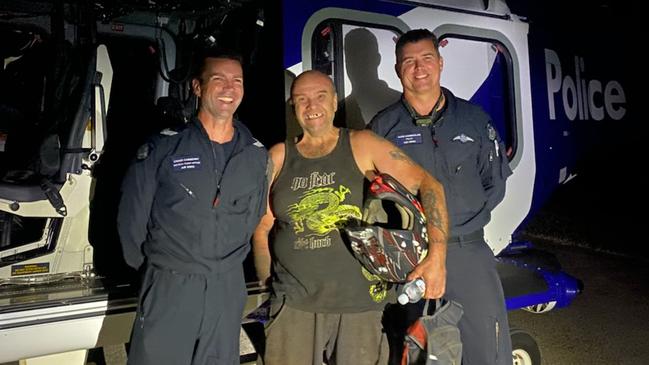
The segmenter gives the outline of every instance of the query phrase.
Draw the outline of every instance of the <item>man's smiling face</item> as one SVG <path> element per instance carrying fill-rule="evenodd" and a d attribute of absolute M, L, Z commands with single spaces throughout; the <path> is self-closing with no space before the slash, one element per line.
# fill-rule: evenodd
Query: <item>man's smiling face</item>
<path fill-rule="evenodd" d="M 205 60 L 205 66 L 199 80 L 194 79 L 193 83 L 194 93 L 201 98 L 201 109 L 218 119 L 227 119 L 232 118 L 243 97 L 244 92 L 243 85 L 243 73 L 241 65 L 238 61 L 225 58 L 209 58 Z"/>
<path fill-rule="evenodd" d="M 295 114 L 299 123 L 304 130 L 317 131 L 332 126 L 337 108 L 336 94 L 333 88 L 332 82 L 326 75 L 315 72 L 309 72 L 298 77 L 295 81 L 292 90 L 292 101 L 295 108 Z"/>
<path fill-rule="evenodd" d="M 438 89 L 440 84 L 440 75 L 443 68 L 443 60 L 435 48 L 432 40 L 426 39 L 411 43 L 406 43 L 403 47 L 397 61 L 395 68 L 400 79 L 405 92 L 417 95 L 426 93 Z"/>

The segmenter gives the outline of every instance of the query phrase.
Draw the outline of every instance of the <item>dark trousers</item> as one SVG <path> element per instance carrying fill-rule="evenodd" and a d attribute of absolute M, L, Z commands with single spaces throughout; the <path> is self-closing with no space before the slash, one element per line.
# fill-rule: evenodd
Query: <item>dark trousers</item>
<path fill-rule="evenodd" d="M 381 324 L 382 311 L 371 311 L 355 313 L 322 313 L 306 312 L 289 307 L 284 303 L 282 298 L 274 298 L 274 302 L 271 306 L 271 319 L 267 324 L 265 329 L 266 337 L 266 352 L 263 357 L 263 365 L 322 365 L 322 363 L 340 365 L 368 365 L 387 364 L 388 348 Z"/>
<path fill-rule="evenodd" d="M 128 363 L 134 365 L 144 365 L 149 364 L 164 365 L 239 364 L 239 337 L 242 313 L 246 298 L 245 282 L 242 267 L 237 268 L 225 273 L 208 275 L 179 273 L 171 270 L 155 267 L 150 265 L 145 272 L 139 296 L 137 315 L 132 332 Z"/>
<path fill-rule="evenodd" d="M 494 255 L 483 239 L 471 242 L 453 243 L 448 244 L 447 261 L 447 282 L 445 298 L 456 301 L 463 306 L 464 314 L 458 324 L 463 345 L 463 365 L 512 365 L 512 353 L 507 314 L 501 282 L 496 269 Z M 403 339 L 408 326 L 422 314 L 424 300 L 418 303 L 401 306 L 397 304 L 391 305 L 386 309 L 385 319 L 391 351 L 390 364 L 399 364 L 403 345 Z"/>

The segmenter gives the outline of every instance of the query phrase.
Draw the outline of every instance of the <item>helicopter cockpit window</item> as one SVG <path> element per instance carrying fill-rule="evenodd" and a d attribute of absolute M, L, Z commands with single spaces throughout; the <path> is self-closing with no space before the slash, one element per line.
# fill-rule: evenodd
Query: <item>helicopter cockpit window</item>
<path fill-rule="evenodd" d="M 364 23 L 338 19 L 329 19 L 319 24 L 313 33 L 311 45 L 313 68 L 321 71 L 332 78 L 339 98 L 335 125 L 362 130 L 377 112 L 399 99 L 401 87 L 400 83 L 393 70 L 395 62 L 394 55 L 394 40 L 401 34 L 398 29 L 385 25 Z"/>
<path fill-rule="evenodd" d="M 59 150 L 61 143 L 58 134 L 60 128 L 68 117 L 67 106 L 74 105 L 73 100 L 79 97 L 78 88 L 79 80 L 77 62 L 74 61 L 72 46 L 66 42 L 57 42 L 50 38 L 48 33 L 38 28 L 32 27 L 24 29 L 14 25 L 0 24 L 0 56 L 2 60 L 2 67 L 0 71 L 0 182 L 14 184 L 30 183 L 44 176 L 53 176 L 59 169 Z"/>

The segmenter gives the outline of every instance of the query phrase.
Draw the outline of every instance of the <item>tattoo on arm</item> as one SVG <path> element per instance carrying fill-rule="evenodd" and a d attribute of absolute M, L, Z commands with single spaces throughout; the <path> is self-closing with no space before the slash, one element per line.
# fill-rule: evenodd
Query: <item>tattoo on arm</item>
<path fill-rule="evenodd" d="M 435 193 L 431 190 L 425 190 L 421 192 L 421 201 L 425 212 L 427 213 L 428 217 L 429 224 L 432 224 L 432 226 L 440 231 L 445 239 L 448 237 L 448 228 L 442 213 L 439 207 L 439 202 Z"/>
<path fill-rule="evenodd" d="M 410 164 L 414 164 L 414 163 L 406 154 L 399 150 L 393 150 L 389 152 L 390 157 L 394 160 L 404 161 Z"/>

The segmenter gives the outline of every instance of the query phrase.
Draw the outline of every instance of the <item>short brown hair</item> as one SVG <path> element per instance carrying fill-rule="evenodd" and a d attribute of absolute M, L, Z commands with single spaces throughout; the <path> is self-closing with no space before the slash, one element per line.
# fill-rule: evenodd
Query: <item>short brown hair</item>
<path fill-rule="evenodd" d="M 426 29 L 415 29 L 407 32 L 400 36 L 396 44 L 395 51 L 396 59 L 398 63 L 401 57 L 401 53 L 404 46 L 409 43 L 414 43 L 418 42 L 422 40 L 431 40 L 434 46 L 436 52 L 439 54 L 439 42 L 437 38 L 433 33 Z"/>
<path fill-rule="evenodd" d="M 202 74 L 205 70 L 206 64 L 207 59 L 212 58 L 216 58 L 233 60 L 238 62 L 243 67 L 243 58 L 240 54 L 236 52 L 231 50 L 221 49 L 207 49 L 200 53 L 197 58 L 198 62 L 195 67 L 192 76 L 193 79 L 196 79 L 202 82 L 201 77 Z"/>

